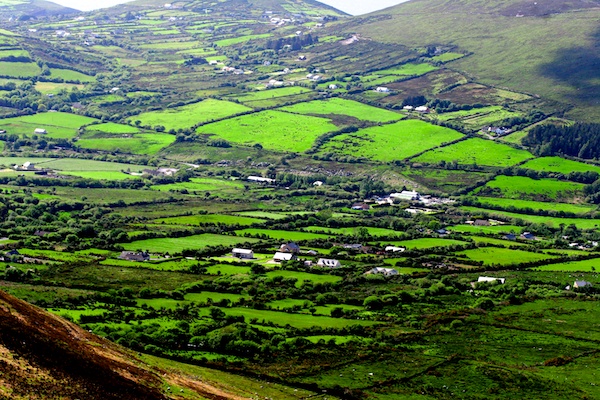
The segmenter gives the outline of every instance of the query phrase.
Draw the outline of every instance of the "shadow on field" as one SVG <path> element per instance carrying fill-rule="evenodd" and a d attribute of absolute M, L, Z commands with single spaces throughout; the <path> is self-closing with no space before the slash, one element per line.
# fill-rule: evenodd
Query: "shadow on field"
<path fill-rule="evenodd" d="M 591 43 L 567 49 L 562 49 L 556 52 L 554 60 L 550 63 L 540 66 L 540 73 L 545 76 L 569 85 L 577 89 L 576 99 L 591 104 L 600 104 L 600 28 L 598 28 L 591 38 Z"/>

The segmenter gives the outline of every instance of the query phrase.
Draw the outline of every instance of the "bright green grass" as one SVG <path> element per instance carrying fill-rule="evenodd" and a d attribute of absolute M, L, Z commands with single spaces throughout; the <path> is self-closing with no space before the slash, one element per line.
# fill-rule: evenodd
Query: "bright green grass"
<path fill-rule="evenodd" d="M 541 157 L 528 161 L 520 167 L 540 171 L 546 171 L 567 174 L 571 172 L 585 172 L 592 171 L 600 174 L 600 166 L 565 159 L 558 157 Z"/>
<path fill-rule="evenodd" d="M 289 299 L 278 300 L 267 303 L 269 307 L 275 310 L 279 310 L 296 306 L 300 306 L 302 310 L 296 311 L 304 314 L 308 314 L 311 312 L 307 309 L 303 308 L 306 300 L 302 299 L 291 299 L 287 298 Z M 337 307 L 341 308 L 345 310 L 351 310 L 364 311 L 363 307 L 345 304 L 338 304 L 334 305 L 320 306 L 315 306 L 316 311 L 315 314 L 318 315 L 324 315 L 329 316 L 333 308 Z"/>
<path fill-rule="evenodd" d="M 559 228 L 561 224 L 566 226 L 573 224 L 582 229 L 597 229 L 600 225 L 600 220 L 596 219 L 574 218 L 564 218 L 540 216 L 522 214 L 492 210 L 474 207 L 460 207 L 461 210 L 470 212 L 471 213 L 485 213 L 515 220 L 519 219 L 531 223 L 545 224 L 555 228 Z"/>
<path fill-rule="evenodd" d="M 328 234 L 336 235 L 357 236 L 361 227 L 332 228 L 327 227 L 313 226 L 309 226 L 302 229 L 311 232 L 325 232 Z M 365 227 L 370 235 L 374 237 L 391 237 L 400 235 L 402 233 L 393 230 L 385 228 L 369 227 Z"/>
<path fill-rule="evenodd" d="M 135 154 L 156 154 L 162 149 L 174 143 L 176 139 L 175 135 L 167 134 L 150 133 L 148 134 L 137 134 L 128 137 L 98 138 L 83 138 L 78 140 L 77 145 L 82 148 L 107 151 L 112 152 L 119 152 Z"/>
<path fill-rule="evenodd" d="M 320 239 L 326 239 L 330 237 L 329 235 L 320 234 L 305 232 L 290 231 L 280 230 L 260 229 L 256 228 L 250 228 L 236 231 L 239 237 L 245 234 L 256 235 L 265 235 L 270 238 L 275 239 L 295 241 L 307 240 Z"/>
<path fill-rule="evenodd" d="M 468 110 L 462 110 L 437 114 L 436 113 L 435 118 L 439 120 L 444 121 L 466 118 L 474 116 L 491 114 L 490 113 L 502 110 L 502 106 L 489 106 L 480 108 L 475 108 Z"/>
<path fill-rule="evenodd" d="M 420 239 L 415 239 L 403 241 L 393 241 L 388 243 L 395 246 L 400 246 L 405 247 L 409 250 L 415 249 L 417 250 L 436 247 L 446 247 L 456 245 L 463 245 L 467 243 L 457 240 L 452 239 L 432 238 L 418 238 Z"/>
<path fill-rule="evenodd" d="M 534 268 L 537 271 L 550 271 L 573 272 L 595 272 L 600 271 L 600 259 L 588 259 L 590 260 L 573 261 L 561 263 L 542 266 Z"/>
<path fill-rule="evenodd" d="M 287 215 L 279 213 L 263 211 L 245 211 L 243 212 L 239 212 L 235 214 L 237 215 L 258 218 L 274 220 L 284 219 L 287 218 Z"/>
<path fill-rule="evenodd" d="M 70 91 L 74 88 L 78 88 L 80 90 L 84 88 L 84 85 L 80 84 L 61 83 L 47 82 L 41 82 L 37 81 L 35 85 L 35 89 L 43 94 L 50 94 L 48 93 L 56 94 L 64 90 Z"/>
<path fill-rule="evenodd" d="M 227 246 L 233 246 L 240 243 L 249 242 L 257 242 L 257 239 L 213 234 L 201 234 L 192 236 L 176 238 L 158 238 L 135 241 L 130 243 L 123 243 L 122 245 L 125 250 L 149 250 L 150 252 L 177 253 L 187 249 L 193 249 L 191 250 L 202 249 L 211 246 L 216 246 L 220 245 Z"/>
<path fill-rule="evenodd" d="M 296 328 L 303 329 L 317 326 L 323 328 L 341 328 L 353 325 L 371 326 L 377 324 L 377 322 L 361 320 L 353 320 L 338 318 L 334 318 L 322 316 L 314 316 L 302 314 L 297 314 L 274 311 L 249 309 L 250 308 L 226 308 L 222 310 L 228 315 L 239 316 L 244 316 L 247 322 L 251 319 L 256 318 L 259 323 L 266 322 L 271 322 L 279 326 L 284 326 L 289 325 Z"/>
<path fill-rule="evenodd" d="M 267 149 L 294 152 L 302 152 L 311 148 L 316 138 L 325 133 L 339 129 L 327 119 L 318 117 L 299 115 L 278 111 L 264 111 L 258 113 L 237 117 L 222 121 L 205 125 L 198 128 L 198 133 L 213 134 L 218 137 L 232 142 L 249 145 L 258 143 Z"/>
<path fill-rule="evenodd" d="M 145 113 L 130 118 L 128 121 L 133 122 L 139 120 L 143 126 L 147 125 L 153 127 L 158 125 L 162 125 L 168 130 L 189 128 L 199 123 L 203 123 L 250 111 L 251 109 L 245 106 L 231 102 L 212 99 L 208 99 L 203 101 L 179 107 Z"/>
<path fill-rule="evenodd" d="M 226 293 L 210 292 L 203 292 L 201 293 L 189 293 L 185 295 L 185 300 L 193 302 L 206 303 L 211 298 L 213 302 L 217 302 L 224 299 L 229 300 L 233 302 L 237 301 L 243 298 L 248 299 L 251 297 L 237 294 Z"/>
<path fill-rule="evenodd" d="M 523 228 L 515 225 L 478 226 L 465 224 L 466 225 L 457 225 L 449 228 L 452 232 L 463 233 L 469 233 L 500 234 L 504 234 L 512 232 L 521 232 L 522 229 Z"/>
<path fill-rule="evenodd" d="M 355 101 L 337 98 L 326 100 L 317 100 L 309 102 L 300 103 L 290 106 L 284 107 L 280 110 L 301 114 L 321 115 L 325 116 L 332 115 L 344 115 L 353 117 L 363 121 L 380 122 L 388 122 L 400 120 L 403 116 L 394 112 L 363 104 Z"/>
<path fill-rule="evenodd" d="M 4 59 L 8 57 L 30 57 L 30 55 L 28 51 L 21 49 L 11 49 L 9 50 L 0 50 L 0 59 Z"/>
<path fill-rule="evenodd" d="M 87 179 L 100 180 L 117 181 L 135 179 L 141 179 L 140 176 L 133 176 L 122 172 L 114 171 L 73 171 L 63 170 L 60 174 L 73 176 Z"/>
<path fill-rule="evenodd" d="M 172 51 L 188 49 L 196 48 L 200 43 L 196 41 L 183 41 L 179 42 L 171 41 L 172 42 L 152 43 L 142 44 L 138 46 L 143 49 L 156 50 L 163 50 L 167 51 L 172 50 Z"/>
<path fill-rule="evenodd" d="M 248 275 L 251 271 L 251 267 L 242 266 L 238 266 L 226 264 L 218 264 L 216 265 L 212 265 L 206 268 L 206 273 L 210 275 Z"/>
<path fill-rule="evenodd" d="M 499 239 L 487 237 L 473 236 L 469 237 L 477 244 L 483 243 L 492 245 L 496 246 L 509 247 L 513 246 L 520 247 L 525 247 L 529 244 L 514 241 Z"/>
<path fill-rule="evenodd" d="M 294 271 L 278 270 L 267 272 L 267 276 L 271 278 L 277 276 L 281 276 L 285 278 L 297 278 L 296 287 L 302 286 L 305 282 L 320 283 L 335 283 L 341 281 L 342 277 L 332 275 L 324 274 L 314 274 L 303 272 Z"/>
<path fill-rule="evenodd" d="M 19 77 L 28 78 L 38 76 L 41 72 L 41 70 L 37 64 L 35 63 L 10 62 L 0 61 L 0 76 L 6 77 L 10 77 L 21 78 Z"/>
<path fill-rule="evenodd" d="M 472 164 L 493 166 L 500 167 L 512 166 L 533 157 L 533 155 L 527 151 L 513 148 L 509 146 L 488 140 L 477 138 L 471 138 L 449 146 L 443 147 L 429 151 L 414 159 L 414 161 L 419 162 L 436 163 L 442 161 L 456 161 L 460 164 Z"/>
<path fill-rule="evenodd" d="M 456 254 L 457 256 L 467 258 L 474 261 L 483 262 L 485 266 L 494 265 L 510 265 L 543 260 L 555 258 L 555 257 L 542 253 L 534 253 L 521 250 L 492 247 L 483 247 L 479 248 L 466 250 Z"/>
<path fill-rule="evenodd" d="M 84 83 L 92 82 L 95 81 L 95 77 L 84 74 L 77 71 L 70 70 L 66 69 L 51 69 L 51 73 L 50 78 L 57 78 L 62 79 L 66 81 L 78 81 Z"/>
<path fill-rule="evenodd" d="M 431 148 L 461 138 L 462 134 L 456 131 L 417 120 L 405 120 L 389 125 L 372 127 L 353 133 L 336 136 L 320 149 L 320 154 L 336 153 L 386 162 L 396 160 L 404 159 Z"/>
<path fill-rule="evenodd" d="M 175 190 L 175 191 L 184 189 L 190 191 L 207 191 L 214 192 L 228 190 L 234 190 L 238 191 L 244 188 L 243 184 L 237 181 L 228 181 L 220 179 L 206 178 L 193 178 L 188 182 L 183 182 L 170 184 L 154 185 L 150 188 L 154 190 L 165 191 Z"/>
<path fill-rule="evenodd" d="M 421 238 L 419 239 L 406 240 L 398 241 L 393 241 L 389 242 L 390 245 L 405 247 L 409 250 L 416 250 L 427 249 L 433 247 L 445 247 L 457 245 L 463 245 L 467 243 L 459 240 L 449 239 L 427 238 Z"/>
<path fill-rule="evenodd" d="M 138 172 L 147 167 L 142 165 L 119 163 L 91 160 L 68 158 L 64 158 L 60 159 L 50 159 L 52 160 L 40 164 L 45 168 L 49 168 L 59 170 L 63 170 L 87 172 L 97 171 L 101 172 L 105 171 L 110 172 L 117 172 L 129 170 L 134 172 Z"/>
<path fill-rule="evenodd" d="M 493 193 L 498 193 L 504 197 L 518 199 L 522 199 L 525 197 L 536 198 L 538 197 L 551 200 L 561 197 L 572 197 L 581 194 L 585 185 L 577 183 L 552 179 L 543 179 L 535 180 L 527 177 L 515 176 L 506 176 L 500 175 L 489 182 L 480 190 L 476 190 L 476 192 L 488 193 L 488 187 Z"/>
<path fill-rule="evenodd" d="M 273 35 L 269 33 L 264 34 L 248 35 L 219 40 L 213 43 L 220 47 L 225 47 L 237 44 L 246 42 L 252 40 L 260 39 L 270 37 Z"/>
<path fill-rule="evenodd" d="M 298 86 L 292 86 L 288 87 L 272 89 L 247 92 L 239 95 L 231 96 L 231 97 L 236 99 L 243 103 L 264 100 L 274 99 L 282 97 L 286 97 L 291 96 L 308 93 L 313 93 L 313 91 L 309 89 Z"/>
<path fill-rule="evenodd" d="M 122 134 L 130 134 L 139 133 L 139 129 L 128 125 L 109 122 L 107 123 L 97 124 L 88 126 L 85 130 L 92 131 L 97 131 L 105 133 Z"/>
<path fill-rule="evenodd" d="M 57 139 L 63 138 L 68 139 L 75 137 L 78 133 L 77 130 L 82 126 L 97 121 L 92 118 L 61 112 L 49 112 L 44 113 L 0 120 L 0 128 L 7 130 L 7 132 L 21 135 L 25 134 L 29 135 L 34 134 L 34 130 L 38 128 L 46 129 L 48 136 Z"/>
<path fill-rule="evenodd" d="M 196 215 L 173 217 L 154 220 L 153 223 L 158 223 L 182 225 L 216 224 L 237 225 L 247 226 L 259 223 L 263 223 L 265 220 L 254 218 L 230 215 L 208 214 L 204 214 L 200 215 Z"/>
<path fill-rule="evenodd" d="M 560 212 L 561 211 L 570 213 L 581 214 L 589 213 L 597 210 L 599 208 L 594 205 L 561 203 L 553 202 L 544 202 L 502 198 L 479 197 L 476 199 L 485 207 L 491 205 L 505 207 L 514 207 L 518 209 L 526 209 L 550 211 Z"/>
<path fill-rule="evenodd" d="M 199 261 L 193 260 L 189 260 L 184 258 L 171 261 L 154 262 L 156 261 L 138 262 L 114 258 L 109 258 L 100 262 L 101 265 L 115 266 L 119 267 L 136 268 L 142 268 L 163 271 L 187 271 L 191 267 L 197 265 Z"/>

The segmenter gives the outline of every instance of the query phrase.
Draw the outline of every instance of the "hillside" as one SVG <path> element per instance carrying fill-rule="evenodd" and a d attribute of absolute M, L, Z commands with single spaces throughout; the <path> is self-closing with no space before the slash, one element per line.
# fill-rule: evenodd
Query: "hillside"
<path fill-rule="evenodd" d="M 572 112 L 571 117 L 599 121 L 600 117 L 598 98 L 600 87 L 598 83 L 600 34 L 598 23 L 600 19 L 600 4 L 597 0 L 589 1 L 542 1 L 534 3 L 517 0 L 498 2 L 471 0 L 456 1 L 438 0 L 414 0 L 352 21 L 346 25 L 346 29 L 359 32 L 378 41 L 420 46 L 449 45 L 473 54 L 454 63 L 452 67 L 465 71 L 477 79 L 487 84 L 521 90 L 557 101 L 582 107 Z"/>
<path fill-rule="evenodd" d="M 39 309 L 1 291 L 0 293 L 0 398 L 22 399 L 75 398 L 98 399 L 158 399 L 179 398 L 179 395 L 170 395 L 166 387 L 176 384 L 205 398 L 218 399 L 238 399 L 215 388 L 205 387 L 201 384 L 165 371 L 153 370 L 119 346 L 85 331 L 70 322 Z"/>
<path fill-rule="evenodd" d="M 66 15 L 80 12 L 72 8 L 62 6 L 51 1 L 39 0 L 0 0 L 0 19 L 4 20 L 11 18 L 23 20 L 27 20 L 33 18 L 47 17 L 61 15 Z"/>

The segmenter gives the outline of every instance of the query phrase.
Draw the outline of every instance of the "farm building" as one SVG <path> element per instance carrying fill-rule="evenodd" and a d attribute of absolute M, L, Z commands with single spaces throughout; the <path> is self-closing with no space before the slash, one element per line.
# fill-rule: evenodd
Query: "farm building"
<path fill-rule="evenodd" d="M 34 134 L 47 134 L 47 130 L 42 128 L 37 128 L 34 130 Z"/>
<path fill-rule="evenodd" d="M 278 262 L 295 260 L 298 257 L 293 253 L 276 252 L 274 256 L 273 257 L 273 261 Z"/>
<path fill-rule="evenodd" d="M 393 199 L 408 200 L 418 200 L 420 199 L 420 195 L 418 192 L 414 191 L 408 191 L 404 190 L 399 193 L 391 193 L 389 197 Z"/>
<path fill-rule="evenodd" d="M 514 240 L 516 239 L 516 235 L 515 235 L 511 233 L 512 234 L 507 234 L 503 236 L 504 239 L 509 240 Z"/>
<path fill-rule="evenodd" d="M 252 182 L 267 183 L 274 183 L 275 181 L 275 179 L 266 178 L 257 176 L 249 176 L 248 175 L 247 180 Z"/>
<path fill-rule="evenodd" d="M 411 111 L 415 108 L 413 106 L 407 105 L 402 108 L 407 111 Z"/>
<path fill-rule="evenodd" d="M 592 287 L 592 285 L 590 282 L 584 281 L 575 281 L 573 285 L 573 288 L 577 288 Z"/>
<path fill-rule="evenodd" d="M 478 283 L 481 282 L 499 282 L 504 285 L 506 278 L 497 278 L 491 277 L 480 276 L 477 281 Z"/>
<path fill-rule="evenodd" d="M 525 232 L 521 234 L 521 238 L 529 240 L 534 240 L 536 236 L 529 232 Z"/>
<path fill-rule="evenodd" d="M 476 226 L 490 226 L 490 221 L 488 220 L 480 219 L 476 219 L 473 224 Z"/>
<path fill-rule="evenodd" d="M 354 210 L 368 211 L 370 209 L 370 205 L 369 205 L 365 203 L 354 203 L 351 208 Z"/>
<path fill-rule="evenodd" d="M 173 176 L 180 170 L 173 168 L 160 168 L 156 169 L 144 169 L 142 172 L 147 175 L 156 176 Z"/>
<path fill-rule="evenodd" d="M 252 250 L 246 249 L 234 248 L 232 251 L 232 256 L 236 258 L 243 259 L 252 259 L 254 258 L 254 254 Z"/>
<path fill-rule="evenodd" d="M 321 181 L 315 181 L 314 183 L 313 181 L 313 186 L 317 186 L 319 187 L 323 185 L 323 182 Z"/>
<path fill-rule="evenodd" d="M 400 252 L 404 252 L 406 249 L 404 247 L 390 246 L 386 246 L 385 249 L 386 252 L 393 252 L 391 253 Z"/>
<path fill-rule="evenodd" d="M 119 258 L 124 260 L 133 261 L 140 261 L 138 262 L 146 261 L 150 260 L 150 256 L 148 252 L 143 252 L 123 251 L 120 255 Z"/>
<path fill-rule="evenodd" d="M 338 86 L 334 84 L 331 84 L 327 87 L 331 90 L 334 90 L 338 89 Z"/>
<path fill-rule="evenodd" d="M 300 250 L 300 248 L 296 243 L 292 242 L 287 242 L 289 243 L 282 244 L 279 251 L 283 253 L 298 253 Z"/>
<path fill-rule="evenodd" d="M 376 267 L 364 273 L 367 275 L 376 274 L 381 274 L 385 276 L 392 276 L 397 275 L 399 274 L 397 270 L 392 268 L 388 268 Z"/>
<path fill-rule="evenodd" d="M 317 265 L 317 266 L 322 267 L 335 268 L 339 268 L 342 266 L 340 262 L 338 260 L 334 259 L 324 259 L 322 258 L 318 260 Z"/>
<path fill-rule="evenodd" d="M 430 111 L 428 107 L 424 106 L 420 106 L 415 108 L 415 111 L 423 113 L 426 113 Z"/>
<path fill-rule="evenodd" d="M 389 88 L 385 87 L 378 87 L 374 90 L 377 92 L 384 93 L 388 93 L 390 92 Z"/>
<path fill-rule="evenodd" d="M 32 163 L 28 161 L 29 162 L 25 162 L 22 166 L 16 165 L 13 168 L 17 171 L 35 171 L 37 170 L 34 163 Z"/>

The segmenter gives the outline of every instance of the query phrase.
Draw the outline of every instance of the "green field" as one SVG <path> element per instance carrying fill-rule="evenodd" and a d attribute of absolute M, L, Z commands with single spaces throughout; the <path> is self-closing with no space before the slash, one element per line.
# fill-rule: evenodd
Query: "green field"
<path fill-rule="evenodd" d="M 578 214 L 584 214 L 593 212 L 598 210 L 598 206 L 583 204 L 573 204 L 553 202 L 545 202 L 525 200 L 505 198 L 479 197 L 476 199 L 485 207 L 490 205 L 495 206 L 499 206 L 505 208 L 513 207 L 517 209 L 527 209 L 548 211 L 573 213 Z"/>
<path fill-rule="evenodd" d="M 149 155 L 158 153 L 162 149 L 174 143 L 176 139 L 175 135 L 168 134 L 151 133 L 147 134 L 140 134 L 130 135 L 128 134 L 124 137 L 105 137 L 101 134 L 99 138 L 97 135 L 85 135 L 77 141 L 77 145 L 82 148 L 99 150 L 111 152 L 118 152 L 136 154 L 145 154 Z M 120 125 L 123 126 L 130 128 L 125 125 Z"/>
<path fill-rule="evenodd" d="M 486 213 L 507 219 L 522 220 L 531 223 L 545 224 L 558 229 L 562 225 L 568 226 L 568 225 L 572 224 L 576 226 L 580 229 L 590 229 L 597 230 L 600 225 L 600 219 L 572 218 L 568 218 L 552 217 L 531 215 L 500 211 L 474 207 L 460 207 L 460 209 L 474 214 Z"/>
<path fill-rule="evenodd" d="M 173 253 L 178 253 L 184 250 L 196 250 L 205 248 L 211 246 L 232 246 L 246 242 L 257 242 L 257 239 L 213 234 L 202 234 L 198 235 L 175 238 L 158 238 L 135 241 L 130 243 L 122 243 L 123 249 L 132 251 L 141 250 L 149 250 L 150 252 Z"/>
<path fill-rule="evenodd" d="M 439 68 L 427 63 L 423 63 L 419 64 L 405 64 L 398 67 L 376 71 L 361 78 L 361 80 L 365 85 L 376 86 L 394 82 L 406 76 L 419 76 L 438 69 Z"/>
<path fill-rule="evenodd" d="M 455 161 L 461 164 L 473 164 L 500 167 L 512 166 L 533 157 L 533 155 L 527 151 L 513 148 L 507 145 L 501 144 L 488 140 L 477 138 L 471 138 L 452 145 L 432 150 L 421 155 L 412 160 L 416 162 L 437 163 L 441 161 Z"/>
<path fill-rule="evenodd" d="M 246 105 L 254 107 L 276 106 L 293 99 L 295 100 L 307 98 L 313 95 L 313 91 L 307 88 L 295 86 L 281 88 L 261 90 L 248 92 L 244 92 L 239 94 L 228 96 L 229 98 L 237 100 Z"/>
<path fill-rule="evenodd" d="M 462 241 L 452 239 L 432 238 L 421 238 L 419 239 L 415 239 L 403 241 L 393 241 L 389 242 L 390 245 L 397 246 L 405 247 L 409 250 L 413 249 L 418 250 L 436 247 L 447 247 L 455 245 L 463 245 L 467 243 Z"/>
<path fill-rule="evenodd" d="M 518 200 L 522 199 L 526 199 L 548 201 L 554 201 L 560 199 L 568 199 L 581 196 L 582 191 L 585 185 L 577 183 L 552 179 L 541 179 L 535 180 L 531 178 L 518 176 L 507 176 L 499 175 L 483 187 L 474 191 L 474 193 L 486 196 L 495 195 Z"/>
<path fill-rule="evenodd" d="M 233 45 L 259 39 L 270 37 L 273 35 L 269 33 L 265 33 L 267 34 L 262 34 L 250 35 L 235 37 L 226 39 L 222 39 L 214 42 L 217 46 L 222 47 L 232 46 Z"/>
<path fill-rule="evenodd" d="M 254 218 L 230 215 L 214 214 L 202 214 L 200 215 L 194 215 L 174 217 L 158 219 L 153 221 L 153 223 L 162 224 L 188 225 L 211 224 L 238 225 L 247 226 L 259 223 L 263 223 L 265 220 Z"/>
<path fill-rule="evenodd" d="M 555 257 L 542 253 L 534 253 L 521 250 L 492 247 L 483 247 L 481 248 L 471 249 L 456 253 L 457 256 L 467 258 L 474 261 L 483 262 L 484 266 L 499 265 L 504 266 L 549 259 L 554 258 Z"/>
<path fill-rule="evenodd" d="M 595 272 L 600 271 L 600 259 L 590 259 L 588 260 L 575 261 L 553 264 L 537 267 L 534 269 L 537 271 L 550 271 L 573 272 Z"/>
<path fill-rule="evenodd" d="M 520 167 L 540 171 L 556 172 L 566 174 L 573 172 L 586 172 L 590 171 L 600 173 L 600 166 L 565 159 L 558 157 L 541 157 L 528 161 Z"/>
<path fill-rule="evenodd" d="M 400 120 L 404 116 L 391 111 L 363 104 L 355 101 L 337 98 L 326 100 L 317 100 L 309 102 L 299 103 L 294 105 L 281 108 L 281 110 L 299 114 L 309 115 L 326 116 L 344 115 L 352 117 L 362 121 L 381 122 L 390 122 Z"/>
<path fill-rule="evenodd" d="M 338 135 L 321 147 L 320 154 L 335 154 L 366 158 L 372 160 L 385 162 L 404 159 L 436 146 L 462 138 L 462 134 L 451 129 L 433 125 L 419 120 L 405 120 L 389 125 L 366 128 L 355 133 Z M 382 151 L 383 147 L 387 151 Z"/>
<path fill-rule="evenodd" d="M 146 166 L 142 165 L 119 163 L 92 160 L 65 158 L 61 158 L 57 159 L 53 159 L 46 162 L 39 162 L 41 167 L 65 171 L 96 172 L 94 171 L 103 172 L 117 172 L 129 170 L 133 172 L 141 172 Z"/>
<path fill-rule="evenodd" d="M 193 127 L 194 125 L 224 118 L 237 114 L 243 113 L 252 110 L 245 106 L 231 102 L 212 99 L 208 99 L 203 101 L 179 107 L 171 108 L 160 111 L 154 111 L 140 114 L 127 120 L 131 123 L 140 120 L 142 126 L 147 126 L 154 127 L 159 125 L 164 126 L 166 130 L 175 129 L 185 129 Z"/>
<path fill-rule="evenodd" d="M 87 131 L 96 131 L 105 133 L 118 134 L 130 134 L 139 133 L 140 131 L 138 128 L 123 124 L 120 124 L 109 122 L 108 123 L 96 124 L 85 127 Z"/>
<path fill-rule="evenodd" d="M 0 61 L 0 76 L 5 77 L 24 78 L 28 78 L 38 76 L 41 72 L 41 70 L 37 64 L 35 63 L 10 62 Z"/>
<path fill-rule="evenodd" d="M 199 133 L 214 135 L 219 138 L 232 142 L 248 145 L 260 144 L 266 149 L 293 152 L 302 152 L 311 148 L 316 138 L 325 133 L 339 129 L 327 119 L 318 117 L 299 115 L 278 111 L 264 111 L 257 113 L 233 118 L 205 125 L 198 128 Z"/>
<path fill-rule="evenodd" d="M 188 182 L 182 182 L 169 184 L 155 185 L 151 186 L 151 189 L 162 191 L 182 191 L 180 190 L 211 192 L 232 191 L 237 192 L 244 190 L 244 186 L 241 182 L 210 178 L 193 178 Z"/>
<path fill-rule="evenodd" d="M 98 121 L 96 119 L 62 112 L 49 112 L 25 116 L 0 120 L 0 128 L 5 130 L 9 133 L 14 133 L 20 135 L 26 134 L 29 135 L 33 134 L 36 128 L 46 129 L 48 137 L 59 139 L 61 138 L 66 139 L 72 138 L 77 136 L 79 127 Z"/>
<path fill-rule="evenodd" d="M 503 224 L 501 225 L 479 226 L 465 224 L 463 225 L 456 225 L 449 228 L 452 232 L 463 233 L 469 233 L 500 234 L 505 234 L 513 232 L 518 233 L 524 228 L 514 225 L 507 225 Z"/>
<path fill-rule="evenodd" d="M 336 235 L 355 236 L 359 234 L 361 228 L 366 230 L 370 236 L 377 237 L 391 237 L 400 235 L 402 233 L 393 230 L 385 228 L 369 227 L 357 227 L 337 228 L 333 228 L 317 226 L 309 226 L 302 229 L 311 232 L 325 232 L 328 234 Z"/>
<path fill-rule="evenodd" d="M 293 241 L 309 240 L 318 239 L 326 239 L 330 237 L 329 235 L 305 232 L 290 231 L 280 230 L 262 229 L 254 228 L 247 228 L 249 229 L 240 230 L 236 231 L 237 235 L 241 237 L 245 234 L 255 236 L 259 236 L 264 235 L 269 238 L 274 239 Z"/>
<path fill-rule="evenodd" d="M 51 69 L 51 73 L 50 78 L 57 78 L 62 79 L 68 82 L 73 82 L 77 81 L 83 83 L 87 83 L 95 81 L 95 77 L 84 74 L 77 71 L 66 69 Z"/>
<path fill-rule="evenodd" d="M 251 271 L 251 267 L 230 265 L 228 264 L 219 264 L 215 265 L 212 265 L 206 268 L 206 273 L 212 275 L 248 275 Z"/>
<path fill-rule="evenodd" d="M 56 94 L 64 90 L 70 91 L 74 88 L 80 90 L 84 88 L 84 85 L 80 84 L 61 83 L 47 82 L 41 82 L 37 81 L 35 85 L 35 89 L 43 94 L 50 94 L 48 93 Z"/>

